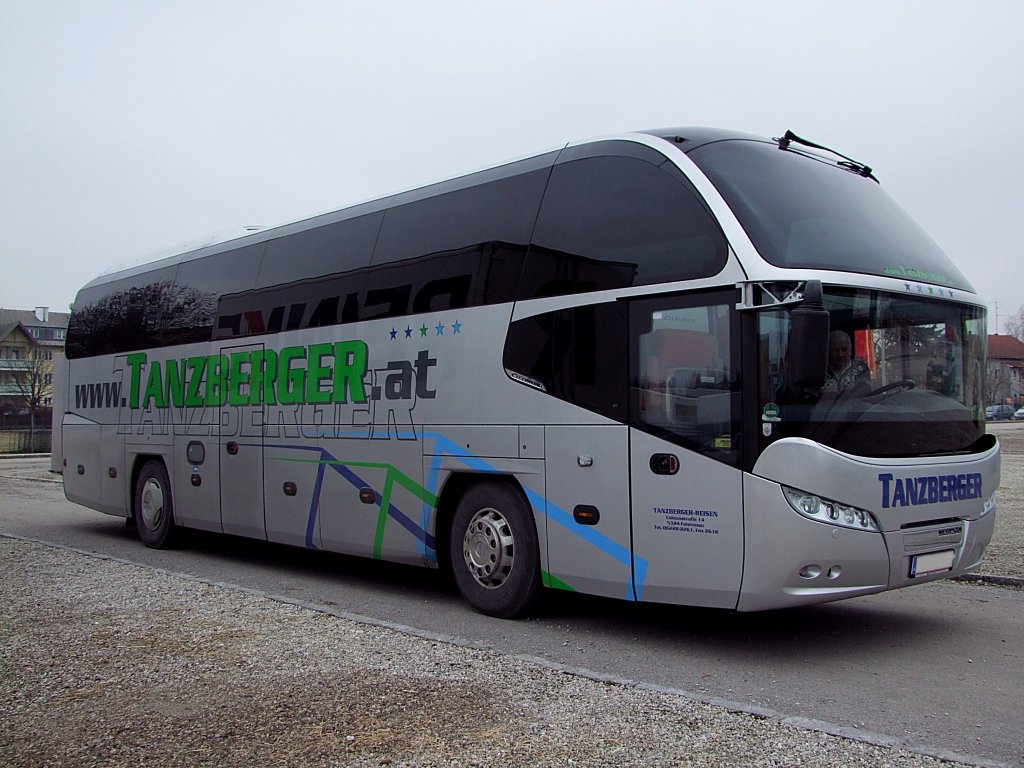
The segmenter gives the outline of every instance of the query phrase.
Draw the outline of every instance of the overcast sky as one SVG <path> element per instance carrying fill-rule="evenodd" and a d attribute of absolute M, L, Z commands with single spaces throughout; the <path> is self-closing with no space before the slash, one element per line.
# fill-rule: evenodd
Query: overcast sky
<path fill-rule="evenodd" d="M 592 136 L 653 127 L 707 125 L 777 137 L 788 129 L 871 165 L 885 188 L 945 249 L 1002 321 L 1024 304 L 1019 226 L 1024 225 L 1024 53 L 1024 4 L 1018 0 L 959 2 L 639 2 L 452 2 L 192 0 L 0 0 L 0 307 L 67 309 L 79 287 L 113 265 L 173 252 L 175 246 L 247 225 L 278 224 Z"/>

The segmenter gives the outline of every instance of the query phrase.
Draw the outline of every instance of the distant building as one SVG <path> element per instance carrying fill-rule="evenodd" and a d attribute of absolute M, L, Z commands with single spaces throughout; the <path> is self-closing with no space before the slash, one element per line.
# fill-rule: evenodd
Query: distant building
<path fill-rule="evenodd" d="M 70 317 L 70 313 L 50 311 L 48 307 L 40 306 L 32 310 L 0 309 L 0 331 L 13 323 L 20 323 L 40 346 L 44 350 L 54 353 L 58 352 L 63 354 Z M 4 343 L 0 336 L 0 344 Z"/>
<path fill-rule="evenodd" d="M 991 394 L 989 401 L 986 405 L 1008 403 L 1018 407 L 1024 404 L 1024 343 L 1012 336 L 996 334 L 988 336 L 988 363 L 987 370 L 988 382 L 987 389 Z"/>
<path fill-rule="evenodd" d="M 5 427 L 18 422 L 28 408 L 25 394 L 30 392 L 39 407 L 48 410 L 52 397 L 52 359 L 63 356 L 70 313 L 50 312 L 46 306 L 31 310 L 0 309 L 0 419 Z M 46 413 L 39 413 L 40 421 L 46 421 L 48 417 Z"/>

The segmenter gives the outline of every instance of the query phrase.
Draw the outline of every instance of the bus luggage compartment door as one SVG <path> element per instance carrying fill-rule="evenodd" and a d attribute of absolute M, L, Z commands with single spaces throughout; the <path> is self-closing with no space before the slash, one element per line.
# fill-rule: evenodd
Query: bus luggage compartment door
<path fill-rule="evenodd" d="M 596 426 L 549 426 L 545 428 L 545 443 L 547 490 L 547 556 L 546 583 L 552 586 L 621 599 L 633 599 L 629 520 L 629 490 L 622 473 L 628 462 L 628 427 L 617 425 Z"/>
<path fill-rule="evenodd" d="M 227 366 L 221 377 L 228 391 L 222 394 L 219 424 L 220 498 L 222 527 L 225 533 L 264 539 L 266 535 L 264 508 L 264 458 L 263 454 L 264 407 L 260 396 L 256 405 L 250 402 L 253 377 L 253 363 L 260 365 L 260 357 L 251 353 L 263 351 L 263 345 L 221 347 L 221 364 Z"/>

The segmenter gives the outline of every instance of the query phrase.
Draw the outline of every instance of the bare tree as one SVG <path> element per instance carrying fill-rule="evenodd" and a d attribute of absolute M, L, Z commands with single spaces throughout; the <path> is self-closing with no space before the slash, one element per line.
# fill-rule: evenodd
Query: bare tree
<path fill-rule="evenodd" d="M 994 404 L 1003 402 L 1008 392 L 1008 381 L 1006 376 L 1004 366 L 989 363 L 986 377 L 984 390 L 985 396 L 985 404 Z"/>
<path fill-rule="evenodd" d="M 1009 319 L 1004 323 L 1007 334 L 1014 337 L 1023 342 L 1024 342 L 1024 306 L 1020 306 L 1015 314 L 1011 315 Z"/>
<path fill-rule="evenodd" d="M 42 351 L 36 351 L 30 359 L 20 361 L 14 374 L 14 382 L 16 393 L 14 398 L 21 410 L 28 410 L 30 418 L 29 451 L 35 450 L 35 426 L 37 413 L 49 407 L 53 393 L 53 360 L 42 357 Z"/>

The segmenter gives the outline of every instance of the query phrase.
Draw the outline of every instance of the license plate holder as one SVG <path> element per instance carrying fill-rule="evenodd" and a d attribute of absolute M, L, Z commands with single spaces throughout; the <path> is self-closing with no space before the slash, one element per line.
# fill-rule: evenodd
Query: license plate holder
<path fill-rule="evenodd" d="M 911 560 L 910 575 L 913 578 L 921 577 L 951 570 L 955 561 L 955 550 L 947 550 L 914 556 Z"/>

